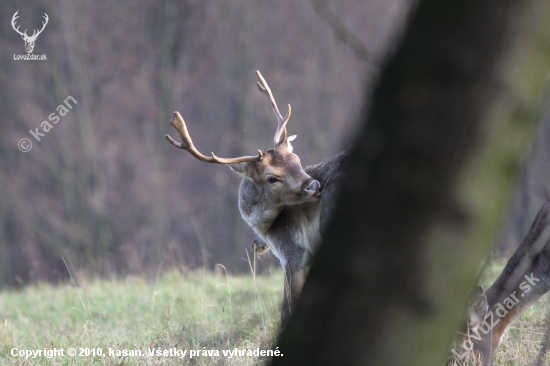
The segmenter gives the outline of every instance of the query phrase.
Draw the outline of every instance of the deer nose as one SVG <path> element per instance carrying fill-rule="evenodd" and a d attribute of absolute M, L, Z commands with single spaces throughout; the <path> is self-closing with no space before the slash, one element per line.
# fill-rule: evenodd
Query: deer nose
<path fill-rule="evenodd" d="M 304 195 L 311 196 L 316 196 L 320 195 L 320 190 L 321 186 L 318 180 L 312 180 L 310 181 L 305 183 L 302 188 Z"/>

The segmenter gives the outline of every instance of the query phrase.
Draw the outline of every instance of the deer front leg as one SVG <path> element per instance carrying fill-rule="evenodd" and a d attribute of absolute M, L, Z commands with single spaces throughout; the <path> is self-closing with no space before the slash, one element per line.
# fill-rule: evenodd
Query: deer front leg
<path fill-rule="evenodd" d="M 281 316 L 281 329 L 283 329 L 288 321 L 292 312 L 297 299 L 299 295 L 305 278 L 305 274 L 301 265 L 304 251 L 297 247 L 295 247 L 291 254 L 287 259 L 283 266 L 284 272 L 284 292 Z"/>

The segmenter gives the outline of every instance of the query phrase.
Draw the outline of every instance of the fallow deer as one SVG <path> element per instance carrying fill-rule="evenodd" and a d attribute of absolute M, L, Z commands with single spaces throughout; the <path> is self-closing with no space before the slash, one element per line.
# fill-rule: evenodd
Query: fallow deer
<path fill-rule="evenodd" d="M 468 312 L 468 316 L 466 337 L 462 345 L 462 352 L 467 351 L 469 355 L 484 366 L 491 365 L 493 357 L 502 340 L 504 333 L 514 321 L 543 295 L 550 290 L 550 199 L 542 207 L 535 218 L 527 235 L 507 263 L 501 274 L 490 288 L 484 294 L 481 286 Z"/>
<path fill-rule="evenodd" d="M 329 216 L 338 184 L 342 174 L 342 168 L 347 152 L 341 152 L 322 162 L 304 169 L 290 142 L 297 136 L 287 136 L 286 126 L 291 114 L 291 108 L 288 104 L 288 111 L 285 117 L 280 113 L 270 88 L 258 70 L 258 87 L 261 92 L 268 96 L 278 124 L 274 137 L 274 147 L 258 151 L 258 155 L 233 158 L 219 158 L 213 153 L 209 156 L 202 155 L 194 146 L 184 121 L 179 112 L 174 112 L 174 117 L 170 122 L 181 137 L 182 142 L 178 143 L 168 135 L 164 136 L 172 145 L 185 150 L 202 162 L 228 165 L 234 171 L 243 178 L 239 188 L 238 203 L 241 215 L 250 227 L 271 249 L 280 262 L 284 272 L 284 296 L 280 323 L 284 326 L 292 310 L 292 304 L 299 294 L 304 277 L 304 270 L 314 252 Z"/>

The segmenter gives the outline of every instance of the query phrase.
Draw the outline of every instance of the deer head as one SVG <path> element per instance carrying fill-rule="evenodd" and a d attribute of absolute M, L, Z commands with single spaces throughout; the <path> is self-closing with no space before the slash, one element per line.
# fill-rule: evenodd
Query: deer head
<path fill-rule="evenodd" d="M 279 206 L 319 200 L 321 193 L 320 183 L 308 175 L 302 167 L 299 157 L 292 152 L 292 147 L 290 143 L 296 136 L 287 136 L 286 126 L 291 114 L 291 108 L 288 104 L 288 112 L 284 118 L 279 111 L 277 105 L 269 87 L 259 71 L 255 72 L 260 80 L 257 84 L 260 91 L 268 96 L 278 122 L 277 128 L 274 137 L 274 148 L 259 150 L 257 156 L 245 156 L 233 158 L 219 158 L 213 153 L 209 156 L 202 155 L 194 146 L 184 121 L 179 112 L 174 112 L 174 117 L 170 122 L 181 137 L 182 142 L 178 143 L 168 135 L 164 136 L 175 147 L 185 150 L 202 162 L 228 165 L 233 170 L 244 177 L 252 181 L 257 188 L 256 192 L 262 192 L 260 199 L 270 202 L 273 206 Z"/>
<path fill-rule="evenodd" d="M 16 13 L 13 15 L 11 23 L 13 28 L 16 32 L 20 34 L 25 43 L 26 52 L 30 54 L 34 50 L 35 42 L 37 38 L 47 25 L 49 19 L 47 13 L 42 17 L 46 20 L 42 24 L 42 28 L 39 30 L 34 30 L 32 35 L 30 36 L 27 35 L 27 29 L 23 32 L 19 31 L 19 25 L 16 29 L 16 20 L 19 16 L 17 10 Z"/>

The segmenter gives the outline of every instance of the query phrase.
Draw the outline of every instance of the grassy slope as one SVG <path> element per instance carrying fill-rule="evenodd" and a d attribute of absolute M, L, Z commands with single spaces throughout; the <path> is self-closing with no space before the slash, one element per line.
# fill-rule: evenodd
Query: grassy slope
<path fill-rule="evenodd" d="M 220 350 L 219 357 L 199 356 L 189 360 L 189 354 L 183 359 L 183 364 L 204 365 L 248 365 L 264 363 L 265 358 L 251 357 L 224 358 L 221 349 L 270 349 L 277 333 L 283 279 L 280 271 L 276 270 L 272 275 L 256 277 L 255 281 L 251 275 L 229 277 L 202 272 L 193 272 L 182 275 L 174 272 L 163 275 L 156 282 L 147 282 L 137 277 L 114 281 L 84 281 L 76 287 L 69 284 L 54 287 L 44 284 L 28 287 L 21 291 L 0 293 L 0 364 L 63 365 L 181 365 L 182 359 L 173 357 L 76 357 L 40 358 L 29 360 L 10 356 L 11 349 L 76 348 L 102 348 L 104 354 L 109 349 L 139 349 L 146 353 L 147 347 L 156 347 L 203 350 Z M 525 313 L 507 333 L 495 361 L 495 365 L 530 365 L 537 354 L 544 331 L 546 317 L 550 311 L 548 298 L 544 297 Z M 505 262 L 490 265 L 482 278 L 482 283 L 486 289 L 499 274 Z"/>
<path fill-rule="evenodd" d="M 282 274 L 277 270 L 273 275 L 257 277 L 255 281 L 250 274 L 237 277 L 216 276 L 210 273 L 196 272 L 186 274 L 170 273 L 164 275 L 152 284 L 137 278 L 108 282 L 102 281 L 88 281 L 75 287 L 68 284 L 54 287 L 44 284 L 28 287 L 21 291 L 0 293 L 0 364 L 25 364 L 24 359 L 11 356 L 10 351 L 15 347 L 20 349 L 65 348 L 102 348 L 104 353 L 108 353 L 108 347 L 119 349 L 140 349 L 145 352 L 148 347 L 157 347 L 185 349 L 215 349 L 219 350 L 239 348 L 254 349 L 269 349 L 278 329 L 279 307 L 282 295 Z M 78 364 L 101 365 L 182 364 L 182 359 L 166 357 L 124 358 L 114 357 L 66 357 L 52 359 L 42 358 L 31 360 L 26 364 L 53 365 L 69 365 Z M 196 357 L 188 364 L 201 365 L 221 364 L 244 365 L 263 363 L 255 357 L 234 357 L 230 360 L 220 354 L 220 357 Z"/>

